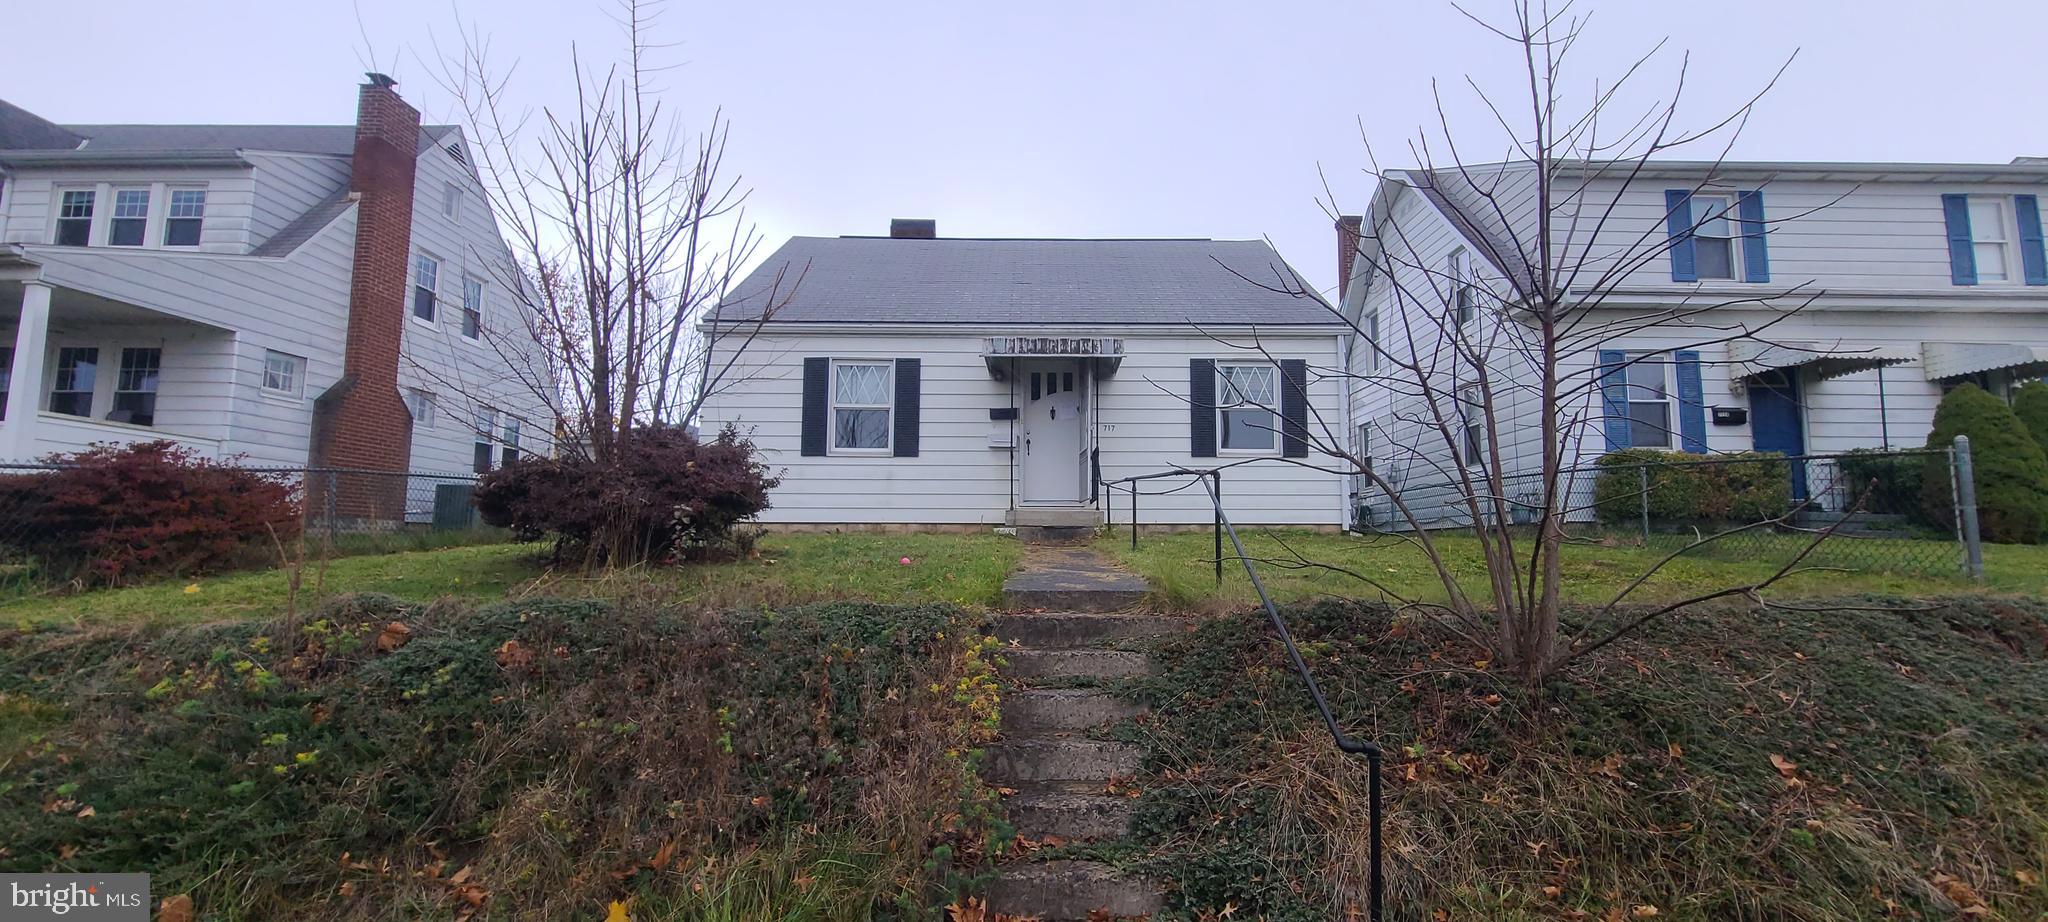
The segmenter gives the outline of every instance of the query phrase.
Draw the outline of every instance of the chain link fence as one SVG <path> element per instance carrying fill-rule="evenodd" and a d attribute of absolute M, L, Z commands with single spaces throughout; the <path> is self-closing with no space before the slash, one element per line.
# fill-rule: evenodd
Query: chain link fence
<path fill-rule="evenodd" d="M 1610 456 L 1607 462 L 1562 470 L 1558 486 L 1567 531 L 1576 547 L 1641 549 L 1696 558 L 1846 570 L 1946 577 L 1966 575 L 1966 549 L 1959 521 L 1955 452 L 1941 449 L 1793 456 L 1736 455 L 1723 458 L 1643 459 L 1646 453 Z M 1430 528 L 1470 527 L 1471 514 L 1456 480 L 1437 476 L 1429 484 L 1400 490 L 1401 502 Z M 1480 483 L 1486 516 L 1505 515 L 1512 523 L 1533 526 L 1540 517 L 1546 492 L 1540 472 L 1502 477 L 1498 493 Z M 1389 497 L 1360 497 L 1359 520 L 1362 530 L 1399 531 L 1411 526 Z"/>
<path fill-rule="evenodd" d="M 471 503 L 478 477 L 469 473 L 387 472 L 346 469 L 247 467 L 241 469 L 287 486 L 300 511 L 307 554 L 324 557 L 397 552 L 510 540 L 509 532 L 484 524 Z M 22 506 L 33 501 L 33 492 L 0 489 L 0 590 L 33 588 L 42 575 L 36 563 L 39 549 L 58 536 L 40 533 L 39 519 Z M 48 474 L 70 467 L 60 463 L 0 463 L 0 478 L 31 477 Z M 296 553 L 296 536 L 284 536 Z"/>

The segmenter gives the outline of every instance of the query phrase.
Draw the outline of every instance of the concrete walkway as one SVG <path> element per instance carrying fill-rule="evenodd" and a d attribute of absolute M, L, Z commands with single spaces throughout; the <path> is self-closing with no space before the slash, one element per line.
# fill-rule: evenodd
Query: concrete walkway
<path fill-rule="evenodd" d="M 1180 620 L 1144 613 L 1118 613 L 1144 599 L 1147 583 L 1085 548 L 1031 547 L 1020 570 L 1005 582 L 1005 613 L 995 617 L 996 634 L 1006 643 L 1004 676 L 1012 686 L 1002 702 L 1003 740 L 990 748 L 984 770 L 990 782 L 1011 790 L 1004 807 L 1020 836 L 1044 843 L 1119 839 L 1127 834 L 1133 802 L 1111 789 L 1113 781 L 1127 780 L 1141 770 L 1144 751 L 1131 745 L 1099 738 L 1098 729 L 1143 716 L 1145 708 L 1117 697 L 1110 683 L 1151 671 L 1143 640 L 1182 629 Z M 1145 917 L 1160 910 L 1163 898 L 1157 883 L 1125 875 L 1106 863 L 1078 860 L 1034 860 L 1026 854 L 1001 868 L 989 891 L 989 907 L 1003 917 L 1066 920 Z"/>

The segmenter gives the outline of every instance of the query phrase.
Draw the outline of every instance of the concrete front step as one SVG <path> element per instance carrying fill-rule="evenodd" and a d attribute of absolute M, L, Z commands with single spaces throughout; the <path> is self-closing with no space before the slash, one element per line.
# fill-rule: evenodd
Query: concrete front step
<path fill-rule="evenodd" d="M 1137 605 L 1146 598 L 1149 587 L 1143 578 L 1117 568 L 1099 554 L 1088 548 L 1035 547 L 1027 554 L 1023 568 L 1005 580 L 1003 600 L 1005 609 L 1099 612 L 1116 611 Z"/>
<path fill-rule="evenodd" d="M 1002 673 L 1010 678 L 1023 680 L 1053 678 L 1123 678 L 1150 674 L 1152 666 L 1148 657 L 1140 652 L 1093 649 L 1050 649 L 1010 648 L 1001 653 L 1007 663 Z"/>
<path fill-rule="evenodd" d="M 1163 905 L 1161 890 L 1151 882 L 1124 876 L 1107 864 L 1084 861 L 1048 861 L 1007 866 L 1000 871 L 988 892 L 988 905 L 995 913 L 1059 922 L 1094 918 L 1147 916 L 1159 912 Z"/>
<path fill-rule="evenodd" d="M 1118 838 L 1127 834 L 1136 801 L 1127 797 L 1103 793 L 1101 785 L 1081 783 L 1035 783 L 1026 785 L 1003 801 L 1007 815 L 1021 836 L 1035 840 L 1056 836 L 1066 840 L 1093 840 Z"/>
<path fill-rule="evenodd" d="M 1089 646 L 1112 641 L 1160 636 L 1185 630 L 1188 623 L 1172 618 L 1153 615 L 1088 612 L 1016 612 L 996 615 L 994 619 L 995 634 L 1002 641 L 1034 648 L 1053 648 Z"/>
<path fill-rule="evenodd" d="M 1127 702 L 1110 693 L 1089 689 L 1025 689 L 1006 694 L 1001 703 L 1001 720 L 1003 732 L 1010 735 L 1033 732 L 1082 730 L 1114 723 L 1146 713 L 1145 706 Z"/>
<path fill-rule="evenodd" d="M 1105 783 L 1114 777 L 1128 777 L 1138 772 L 1142 763 L 1142 751 L 1136 747 L 1121 743 L 1078 738 L 1038 737 L 1005 740 L 988 748 L 984 771 L 990 781 L 1011 786 L 1039 782 L 1078 782 Z"/>

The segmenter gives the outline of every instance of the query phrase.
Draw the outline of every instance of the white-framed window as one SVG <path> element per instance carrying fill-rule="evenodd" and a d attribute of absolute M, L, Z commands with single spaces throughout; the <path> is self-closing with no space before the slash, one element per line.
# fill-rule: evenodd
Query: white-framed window
<path fill-rule="evenodd" d="M 1629 438 L 1629 447 L 1672 448 L 1672 424 L 1674 417 L 1671 379 L 1672 365 L 1664 355 L 1655 353 L 1631 353 L 1628 357 L 1631 362 L 1625 369 Z"/>
<path fill-rule="evenodd" d="M 1366 311 L 1365 322 L 1367 345 L 1366 367 L 1369 372 L 1377 372 L 1381 361 L 1381 332 L 1379 312 L 1369 307 Z"/>
<path fill-rule="evenodd" d="M 305 358 L 273 350 L 266 350 L 262 387 L 263 391 L 297 399 L 303 395 Z"/>
<path fill-rule="evenodd" d="M 1737 245 L 1737 224 L 1733 216 L 1735 205 L 1734 196 L 1726 194 L 1693 194 L 1690 200 L 1695 229 L 1693 235 L 1696 274 L 1699 279 L 1733 280 L 1739 278 L 1740 249 Z"/>
<path fill-rule="evenodd" d="M 1460 413 L 1462 421 L 1461 458 L 1463 464 L 1468 467 L 1480 466 L 1485 460 L 1485 409 L 1480 388 L 1472 387 L 1463 389 L 1460 393 Z"/>
<path fill-rule="evenodd" d="M 833 410 L 833 453 L 887 453 L 892 449 L 893 385 L 894 365 L 892 361 L 835 361 L 832 367 L 831 405 Z"/>
<path fill-rule="evenodd" d="M 431 429 L 434 424 L 436 413 L 435 395 L 425 390 L 417 388 L 408 388 L 405 397 L 409 414 L 416 429 Z"/>
<path fill-rule="evenodd" d="M 112 246 L 139 247 L 145 244 L 150 205 L 151 190 L 147 188 L 120 188 L 114 190 L 113 209 L 109 223 L 107 245 Z"/>
<path fill-rule="evenodd" d="M 1278 370 L 1271 364 L 1217 363 L 1218 450 L 1240 452 L 1272 452 L 1278 444 L 1276 413 L 1278 389 Z"/>
<path fill-rule="evenodd" d="M 1373 461 L 1372 422 L 1367 422 L 1356 425 L 1354 436 L 1353 453 L 1357 461 L 1359 470 L 1352 475 L 1352 492 L 1357 493 L 1366 492 L 1370 487 L 1371 482 L 1368 475 L 1373 471 Z"/>
<path fill-rule="evenodd" d="M 2009 226 L 2013 219 L 2006 197 L 1970 196 L 1967 201 L 1972 249 L 1976 266 L 1977 280 L 1979 284 L 2008 282 L 2012 280 L 2010 244 L 2014 235 Z"/>
<path fill-rule="evenodd" d="M 484 286 L 481 280 L 472 276 L 465 276 L 462 281 L 462 308 L 461 331 L 463 336 L 470 339 L 480 339 L 484 306 Z"/>
<path fill-rule="evenodd" d="M 1461 247 L 1455 249 L 1448 255 L 1445 270 L 1457 324 L 1462 326 L 1470 322 L 1476 314 L 1476 293 L 1473 287 L 1469 253 Z"/>
<path fill-rule="evenodd" d="M 494 438 L 497 426 L 497 410 L 487 406 L 479 406 L 475 411 L 473 422 L 473 472 L 479 474 L 485 473 L 492 469 L 494 449 Z"/>
<path fill-rule="evenodd" d="M 442 214 L 449 219 L 459 221 L 462 215 L 464 191 L 460 185 L 454 182 L 444 183 L 442 206 Z"/>
<path fill-rule="evenodd" d="M 508 413 L 503 415 L 501 444 L 500 449 L 500 465 L 510 465 L 517 461 L 521 455 L 521 440 L 523 421 L 518 417 Z"/>
<path fill-rule="evenodd" d="M 86 246 L 90 243 L 96 192 L 90 189 L 61 190 L 59 197 L 59 208 L 54 238 L 54 244 L 66 246 Z"/>
<path fill-rule="evenodd" d="M 437 314 L 437 292 L 440 261 L 424 251 L 416 254 L 412 314 L 415 319 L 430 324 L 436 323 Z"/>
<path fill-rule="evenodd" d="M 112 410 L 107 418 L 111 421 L 146 426 L 153 426 L 162 361 L 162 349 L 157 347 L 131 347 L 122 349 Z"/>
<path fill-rule="evenodd" d="M 97 377 L 98 351 L 97 347 L 61 347 L 58 351 L 57 367 L 50 397 L 49 408 L 51 412 L 90 418 Z"/>
<path fill-rule="evenodd" d="M 170 192 L 163 232 L 163 245 L 169 247 L 187 247 L 200 245 L 205 212 L 207 191 L 203 189 L 183 189 L 173 188 Z"/>

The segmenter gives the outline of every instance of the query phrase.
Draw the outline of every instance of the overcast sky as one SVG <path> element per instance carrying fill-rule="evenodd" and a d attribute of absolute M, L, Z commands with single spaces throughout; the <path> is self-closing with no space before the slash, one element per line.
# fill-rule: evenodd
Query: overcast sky
<path fill-rule="evenodd" d="M 1516 99 L 1515 51 L 1435 1 L 1291 2 L 792 3 L 670 0 L 663 14 L 665 104 L 696 119 L 723 105 L 733 129 L 729 162 L 753 188 L 752 213 L 772 245 L 791 235 L 883 234 L 891 216 L 936 217 L 942 236 L 1267 237 L 1316 285 L 1334 285 L 1335 241 L 1320 206 L 1323 171 L 1345 211 L 1362 210 L 1371 189 L 1361 123 L 1384 167 L 1408 165 L 1407 141 L 1434 119 L 1432 81 L 1447 95 L 1453 127 L 1483 151 L 1499 137 L 1464 78 Z M 1666 93 L 1684 52 L 1692 58 L 1684 111 L 1693 125 L 1715 121 L 1755 91 L 1795 48 L 1798 59 L 1746 128 L 1732 154 L 1748 159 L 2006 161 L 2019 154 L 2048 155 L 2048 71 L 2039 63 L 2048 5 L 2040 0 L 1720 0 L 1712 5 L 1600 0 L 1576 55 L 1575 86 L 1613 77 L 1662 38 L 1670 41 L 1642 86 Z M 394 0 L 255 2 L 76 0 L 24 3 L 10 13 L 10 32 L 40 40 L 11 42 L 7 99 L 58 122 L 348 123 L 369 53 L 431 121 L 455 121 L 456 109 L 431 78 L 436 43 L 455 44 L 457 10 L 489 34 L 499 60 L 519 63 L 510 90 L 532 107 L 564 103 L 572 41 L 589 60 L 613 56 L 621 43 L 611 0 L 469 0 L 453 5 Z M 1499 15 L 1505 0 L 1469 0 L 1474 11 Z"/>

